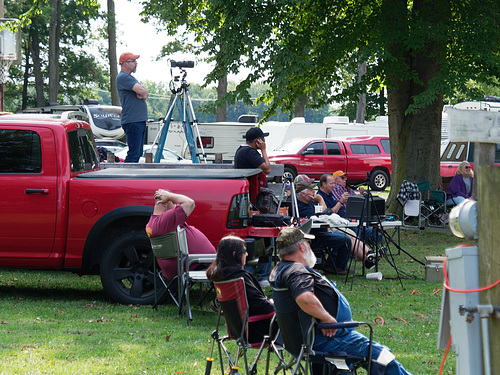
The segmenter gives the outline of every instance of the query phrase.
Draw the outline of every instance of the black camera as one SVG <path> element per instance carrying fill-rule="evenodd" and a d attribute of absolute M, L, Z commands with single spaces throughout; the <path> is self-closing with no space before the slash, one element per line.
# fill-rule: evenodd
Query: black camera
<path fill-rule="evenodd" d="M 193 68 L 194 66 L 194 61 L 180 61 L 170 60 L 171 67 L 188 68 Z"/>

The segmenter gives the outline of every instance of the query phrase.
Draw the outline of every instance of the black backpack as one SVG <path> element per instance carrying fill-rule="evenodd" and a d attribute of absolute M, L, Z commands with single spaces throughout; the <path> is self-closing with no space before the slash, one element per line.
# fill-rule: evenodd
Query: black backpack
<path fill-rule="evenodd" d="M 278 198 L 272 190 L 268 188 L 260 188 L 260 192 L 256 195 L 255 206 L 261 214 L 273 214 L 277 213 L 278 209 Z"/>

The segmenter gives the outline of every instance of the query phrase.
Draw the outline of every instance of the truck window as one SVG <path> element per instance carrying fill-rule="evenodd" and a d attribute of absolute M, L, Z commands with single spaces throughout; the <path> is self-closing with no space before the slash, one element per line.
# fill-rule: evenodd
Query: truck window
<path fill-rule="evenodd" d="M 326 142 L 327 154 L 328 155 L 341 155 L 341 151 L 340 146 L 338 143 L 339 142 Z"/>
<path fill-rule="evenodd" d="M 381 153 L 380 149 L 377 145 L 371 144 L 352 144 L 350 147 L 353 154 L 379 154 Z"/>
<path fill-rule="evenodd" d="M 383 149 L 386 154 L 390 155 L 390 143 L 389 139 L 381 139 L 380 141 Z"/>
<path fill-rule="evenodd" d="M 469 155 L 467 159 L 467 161 L 471 162 L 472 164 L 474 161 L 474 143 L 472 142 L 470 142 L 469 147 Z M 500 164 L 500 144 L 496 144 L 495 147 L 495 164 Z"/>
<path fill-rule="evenodd" d="M 94 142 L 92 133 L 90 129 L 80 129 L 73 130 L 68 132 L 68 143 L 70 155 L 71 172 L 78 172 L 95 169 L 99 167 L 97 151 Z"/>
<path fill-rule="evenodd" d="M 308 151 L 312 150 L 313 151 L 308 153 L 308 154 L 319 155 L 323 155 L 324 153 L 324 149 L 323 142 L 312 142 L 311 144 L 307 145 L 304 151 Z"/>
<path fill-rule="evenodd" d="M 34 131 L 28 130 L 4 129 L 0 129 L 0 173 L 30 174 L 41 173 L 42 166 L 41 143 L 39 134 Z"/>

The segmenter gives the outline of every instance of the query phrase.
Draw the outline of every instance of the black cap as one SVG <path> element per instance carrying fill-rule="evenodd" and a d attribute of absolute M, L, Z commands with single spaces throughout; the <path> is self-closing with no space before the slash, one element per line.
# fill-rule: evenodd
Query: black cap
<path fill-rule="evenodd" d="M 252 127 L 254 128 L 250 128 L 246 133 L 246 140 L 247 142 L 251 142 L 258 138 L 265 137 L 269 135 L 269 133 L 265 133 L 258 127 Z"/>

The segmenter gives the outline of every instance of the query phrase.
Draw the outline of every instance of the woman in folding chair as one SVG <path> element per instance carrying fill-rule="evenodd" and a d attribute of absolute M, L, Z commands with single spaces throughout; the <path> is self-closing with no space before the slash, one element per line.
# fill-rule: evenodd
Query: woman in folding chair
<path fill-rule="evenodd" d="M 449 197 L 446 202 L 446 205 L 457 205 L 464 201 L 472 196 L 473 181 L 473 177 L 474 173 L 469 162 L 464 161 L 459 164 L 455 175 L 452 179 L 446 191 L 447 196 Z"/>
<path fill-rule="evenodd" d="M 273 301 L 266 296 L 256 278 L 249 272 L 243 268 L 246 262 L 247 253 L 245 241 L 237 236 L 226 236 L 219 242 L 216 259 L 209 267 L 206 272 L 209 280 L 217 282 L 237 279 L 241 277 L 244 279 L 249 309 L 249 317 L 260 315 L 266 315 L 274 312 L 274 306 Z M 269 326 L 272 318 L 249 323 L 248 336 L 248 341 L 251 343 L 262 342 L 264 336 L 269 334 Z"/>
<path fill-rule="evenodd" d="M 146 231 L 149 237 L 157 237 L 168 233 L 175 232 L 178 226 L 185 229 L 188 246 L 193 254 L 216 254 L 215 248 L 205 235 L 201 231 L 187 223 L 188 217 L 193 211 L 195 207 L 195 203 L 193 199 L 181 194 L 177 194 L 164 189 L 160 189 L 155 192 L 155 204 L 153 213 L 146 227 Z M 158 259 L 158 263 L 166 279 L 170 280 L 177 276 L 177 256 L 173 258 L 166 258 Z M 197 269 L 201 264 L 194 263 L 190 266 L 190 270 Z"/>

